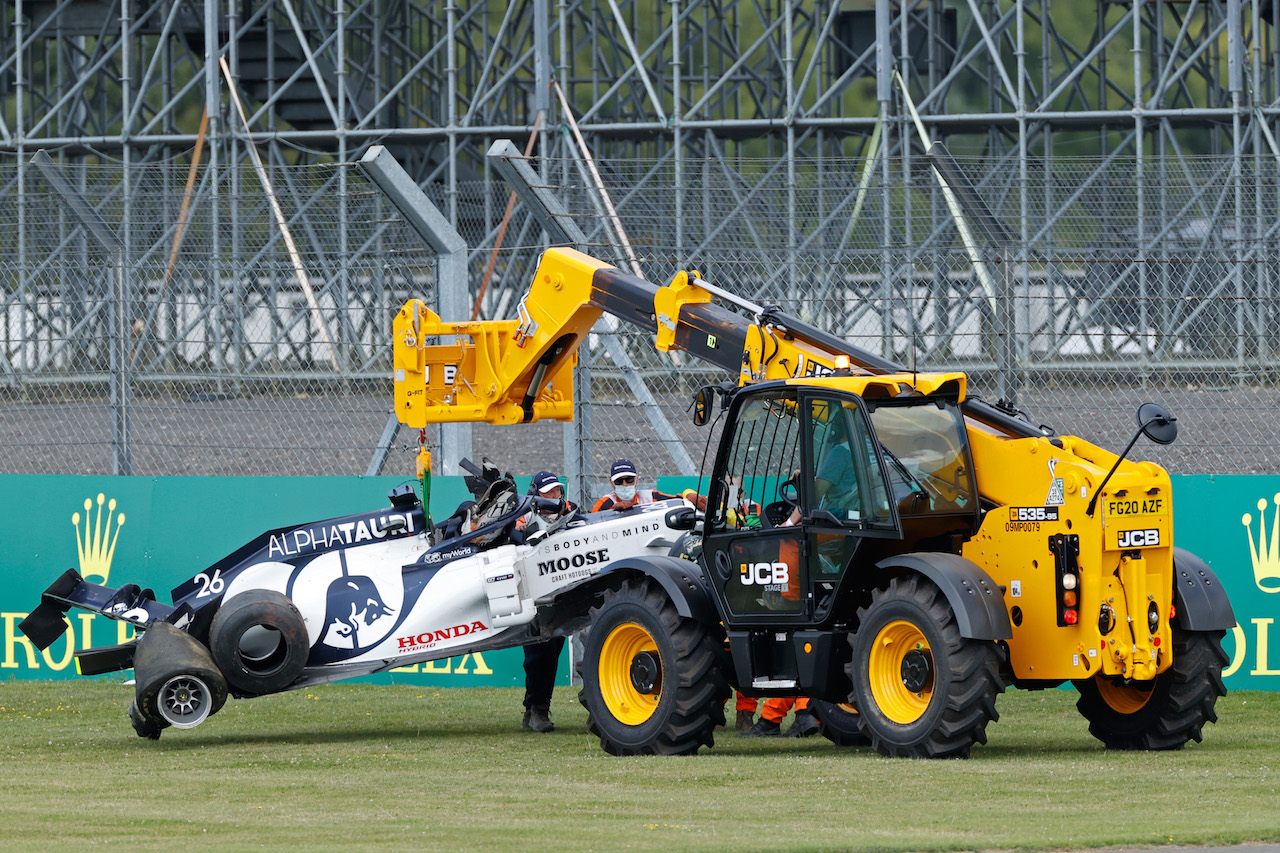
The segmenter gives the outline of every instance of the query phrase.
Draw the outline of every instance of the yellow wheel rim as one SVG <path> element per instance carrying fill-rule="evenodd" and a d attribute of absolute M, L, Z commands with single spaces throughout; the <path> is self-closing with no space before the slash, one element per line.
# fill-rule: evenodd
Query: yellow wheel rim
<path fill-rule="evenodd" d="M 1154 682 L 1145 687 L 1137 686 L 1124 686 L 1114 681 L 1098 676 L 1096 683 L 1100 696 L 1110 708 L 1118 713 L 1127 715 L 1136 713 L 1146 706 L 1152 695 L 1154 688 Z"/>
<path fill-rule="evenodd" d="M 602 698 L 611 715 L 622 724 L 636 726 L 647 722 L 655 712 L 661 699 L 661 674 L 659 664 L 660 659 L 656 642 L 647 630 L 635 623 L 624 623 L 614 628 L 605 639 L 600 651 L 599 678 Z"/>
<path fill-rule="evenodd" d="M 908 621 L 898 620 L 885 625 L 874 638 L 868 662 L 868 673 L 872 695 L 880 711 L 894 723 L 910 724 L 921 718 L 931 701 L 935 685 L 933 655 L 927 639 L 917 626 Z"/>

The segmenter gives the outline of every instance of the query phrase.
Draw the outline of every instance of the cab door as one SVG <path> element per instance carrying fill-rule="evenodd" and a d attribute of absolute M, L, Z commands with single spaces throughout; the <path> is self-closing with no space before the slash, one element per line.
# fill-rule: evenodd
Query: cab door
<path fill-rule="evenodd" d="M 704 553 L 715 589 L 726 613 L 727 623 L 802 622 L 807 614 L 803 592 L 803 530 L 785 523 L 794 505 L 785 495 L 794 494 L 801 478 L 794 475 L 803 469 L 803 418 L 796 390 L 779 385 L 760 391 L 740 392 L 731 407 L 726 437 L 722 440 L 710 493 Z"/>

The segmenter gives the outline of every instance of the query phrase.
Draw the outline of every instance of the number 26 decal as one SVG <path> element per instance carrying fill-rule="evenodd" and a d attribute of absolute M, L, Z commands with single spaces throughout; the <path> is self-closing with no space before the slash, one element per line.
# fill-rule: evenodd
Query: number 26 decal
<path fill-rule="evenodd" d="M 202 587 L 197 594 L 197 599 L 219 594 L 225 590 L 225 582 L 221 576 L 221 570 L 219 569 L 213 572 L 212 576 L 202 572 L 195 577 L 194 581 Z"/>

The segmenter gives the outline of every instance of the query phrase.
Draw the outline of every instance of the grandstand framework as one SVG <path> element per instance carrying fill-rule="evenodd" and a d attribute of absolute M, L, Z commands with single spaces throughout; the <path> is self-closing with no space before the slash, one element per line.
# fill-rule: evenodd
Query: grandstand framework
<path fill-rule="evenodd" d="M 511 314 L 545 236 L 522 198 L 508 210 L 508 188 L 484 153 L 499 139 L 527 150 L 546 185 L 580 223 L 590 249 L 658 280 L 689 264 L 763 302 L 775 302 L 901 360 L 957 365 L 992 376 L 1009 397 L 1047 377 L 1081 386 L 1122 370 L 1125 384 L 1211 376 L 1217 385 L 1254 385 L 1270 374 L 1275 351 L 1280 112 L 1279 5 L 1268 0 L 1072 0 L 804 0 L 364 0 L 208 0 L 12 0 L 0 7 L 0 187 L 6 207 L 3 381 L 23 401 L 115 375 L 143 401 L 160 394 L 238 395 L 379 389 L 387 374 L 389 316 L 401 298 L 436 288 L 432 254 L 394 215 L 355 165 L 373 144 L 386 147 L 468 244 L 469 292 L 457 298 L 486 318 Z M 947 144 L 1007 232 L 1007 243 L 967 248 L 931 172 L 903 90 L 931 140 Z M 29 166 L 42 149 L 119 238 L 117 268 L 42 176 Z M 664 389 L 687 383 L 639 342 L 634 366 Z M 1002 314 L 1018 344 L 1007 357 L 988 343 Z M 601 349 L 598 388 L 622 367 Z M 107 296 L 127 278 L 134 292 L 111 310 Z M 984 257 L 994 279 L 975 272 L 973 257 Z"/>

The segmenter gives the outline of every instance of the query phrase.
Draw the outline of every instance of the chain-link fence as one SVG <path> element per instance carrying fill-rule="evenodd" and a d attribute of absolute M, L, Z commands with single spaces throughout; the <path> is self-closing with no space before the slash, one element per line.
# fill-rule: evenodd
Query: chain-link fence
<path fill-rule="evenodd" d="M 910 368 L 969 370 L 972 393 L 1011 397 L 1034 420 L 1117 449 L 1128 441 L 1138 403 L 1157 399 L 1178 415 L 1183 435 L 1174 447 L 1140 451 L 1183 473 L 1275 472 L 1271 438 L 1278 242 L 1277 163 L 1221 157 L 1121 161 L 1055 159 L 1052 173 L 1033 161 L 961 160 L 961 165 L 1007 235 L 995 240 L 977 226 L 959 229 L 926 161 L 670 160 L 601 163 L 608 203 L 577 161 L 537 162 L 550 187 L 588 236 L 589 250 L 662 283 L 682 266 L 758 303 L 773 305 Z M 14 473 L 255 474 L 359 474 L 374 457 L 391 409 L 390 320 L 407 297 L 436 298 L 434 256 L 354 164 L 269 168 L 271 191 L 249 166 L 58 165 L 72 192 L 87 200 L 118 245 L 97 235 L 41 172 L 26 164 L 0 166 L 3 322 L 0 368 L 0 470 Z M 692 389 L 717 375 L 706 366 L 657 353 L 647 335 L 601 323 L 584 358 L 582 421 L 567 440 L 560 424 L 475 428 L 475 451 L 518 473 L 560 466 L 575 453 L 583 471 L 598 473 L 616 456 L 630 456 L 650 476 L 700 467 L 706 439 L 684 412 Z M 503 227 L 508 188 L 474 181 L 454 197 L 434 197 L 470 246 L 471 296 L 481 317 L 510 317 L 530 277 L 544 238 L 523 204 Z M 385 471 L 411 473 L 417 433 L 402 429 L 393 440 Z M 641 401 L 629 376 L 641 376 L 660 413 Z"/>
<path fill-rule="evenodd" d="M 972 394 L 1012 398 L 1031 420 L 1118 450 L 1131 438 L 1138 404 L 1156 399 L 1178 414 L 1183 435 L 1171 449 L 1141 444 L 1136 451 L 1184 473 L 1262 473 L 1280 468 L 1270 448 L 1275 394 L 1275 290 L 1278 283 L 1276 162 L 1209 158 L 1152 159 L 1136 173 L 1132 162 L 1059 158 L 1052 173 L 1036 162 L 960 159 L 1005 240 L 984 237 L 976 210 L 965 211 L 971 242 L 961 234 L 927 161 L 878 163 L 865 172 L 862 163 L 686 162 L 677 181 L 673 164 L 611 163 L 604 174 L 629 244 L 649 278 L 662 281 L 677 267 L 697 267 L 713 282 L 765 305 L 773 305 L 910 368 L 967 370 Z M 685 400 L 690 375 L 654 353 L 646 336 L 636 334 L 628 346 L 659 397 Z M 600 214 L 599 193 L 580 185 L 556 188 L 620 264 L 630 253 Z M 591 424 L 601 446 L 636 423 L 622 399 L 620 416 L 598 404 Z M 1003 323 L 1014 331 L 1008 352 L 1001 352 Z M 613 449 L 600 446 L 593 459 L 598 468 Z M 653 465 L 671 464 L 658 453 Z"/>
<path fill-rule="evenodd" d="M 388 415 L 391 318 L 408 297 L 433 292 L 435 257 L 355 168 L 341 167 L 274 168 L 271 194 L 248 166 L 201 172 L 189 187 L 185 167 L 60 167 L 74 197 L 57 192 L 30 164 L 5 176 L 9 187 L 20 186 L 0 213 L 4 251 L 3 470 L 14 472 L 108 473 L 120 469 L 136 474 L 363 473 Z M 83 226 L 74 198 L 84 198 L 103 222 L 99 231 Z M 280 228 L 273 205 L 278 205 L 288 227 Z"/>

